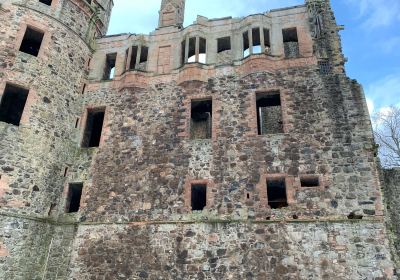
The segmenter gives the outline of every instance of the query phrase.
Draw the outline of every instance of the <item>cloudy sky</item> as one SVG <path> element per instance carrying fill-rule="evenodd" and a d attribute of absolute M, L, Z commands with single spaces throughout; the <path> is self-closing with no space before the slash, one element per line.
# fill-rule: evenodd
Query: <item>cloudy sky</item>
<path fill-rule="evenodd" d="M 400 105 L 400 0 L 331 0 L 338 24 L 345 25 L 345 30 L 341 32 L 345 56 L 349 59 L 346 68 L 349 76 L 357 80 L 363 85 L 371 111 L 375 112 L 391 105 Z M 237 17 L 262 12 L 275 8 L 303 4 L 305 0 L 186 0 L 185 27 L 195 21 L 197 14 L 212 18 L 231 16 Z M 158 23 L 158 12 L 161 0 L 114 0 L 115 3 L 108 34 L 129 33 L 142 33 L 146 34 L 154 30 Z"/>

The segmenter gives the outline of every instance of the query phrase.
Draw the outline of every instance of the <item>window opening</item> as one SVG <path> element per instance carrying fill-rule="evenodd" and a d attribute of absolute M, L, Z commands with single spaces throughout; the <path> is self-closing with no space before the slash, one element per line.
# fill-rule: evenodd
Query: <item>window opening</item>
<path fill-rule="evenodd" d="M 34 29 L 30 27 L 27 27 L 20 47 L 19 51 L 35 56 L 38 56 L 39 52 L 42 42 L 43 41 L 44 33 Z"/>
<path fill-rule="evenodd" d="M 263 30 L 264 36 L 264 40 L 265 52 L 266 54 L 270 54 L 271 53 L 271 49 L 269 48 L 271 48 L 270 37 L 270 33 L 269 29 L 264 28 Z"/>
<path fill-rule="evenodd" d="M 199 38 L 199 63 L 205 64 L 207 59 L 206 48 L 206 39 L 202 38 Z"/>
<path fill-rule="evenodd" d="M 184 65 L 186 63 L 185 58 L 186 42 L 186 40 L 183 40 L 181 43 L 181 65 Z"/>
<path fill-rule="evenodd" d="M 299 45 L 298 40 L 297 29 L 295 28 L 291 28 L 282 30 L 284 47 L 285 57 L 288 58 L 295 58 L 299 57 Z"/>
<path fill-rule="evenodd" d="M 104 120 L 105 113 L 105 109 L 101 109 L 96 109 L 88 110 L 86 123 L 83 141 L 82 143 L 82 147 L 87 148 L 94 147 L 98 147 L 100 143 L 102 133 L 102 129 Z"/>
<path fill-rule="evenodd" d="M 257 112 L 258 132 L 259 135 L 272 134 L 283 133 L 283 124 L 281 106 L 280 93 L 260 93 L 262 94 L 257 94 L 256 103 Z"/>
<path fill-rule="evenodd" d="M 219 53 L 231 50 L 231 38 L 229 37 L 224 37 L 222 38 L 218 38 L 217 41 L 217 52 Z"/>
<path fill-rule="evenodd" d="M 305 176 L 300 178 L 301 183 L 301 187 L 309 188 L 312 187 L 319 187 L 320 185 L 319 177 L 317 176 Z"/>
<path fill-rule="evenodd" d="M 82 196 L 83 183 L 71 183 L 73 184 L 69 184 L 67 197 L 66 210 L 67 213 L 74 213 L 79 211 L 80 207 L 81 196 Z"/>
<path fill-rule="evenodd" d="M 191 118 L 190 127 L 191 139 L 211 139 L 212 129 L 212 100 L 202 100 L 200 101 L 192 101 L 191 108 Z"/>
<path fill-rule="evenodd" d="M 136 62 L 138 53 L 138 47 L 136 46 L 132 46 L 131 60 L 130 62 L 129 69 L 131 70 L 135 69 Z"/>
<path fill-rule="evenodd" d="M 327 60 L 322 60 L 324 61 L 320 61 L 318 62 L 320 73 L 320 74 L 325 75 L 327 75 L 331 73 L 331 68 L 332 70 L 330 62 Z"/>
<path fill-rule="evenodd" d="M 0 121 L 18 126 L 19 126 L 21 118 L 23 114 L 29 91 L 29 90 L 16 86 L 8 84 L 7 83 L 0 103 Z"/>
<path fill-rule="evenodd" d="M 253 28 L 252 30 L 253 48 L 253 54 L 257 54 L 261 53 L 261 43 L 260 32 L 260 28 Z"/>
<path fill-rule="evenodd" d="M 52 0 L 39 0 L 39 2 L 49 6 L 51 6 L 52 2 Z"/>
<path fill-rule="evenodd" d="M 243 57 L 246 57 L 250 55 L 250 51 L 249 38 L 248 33 L 247 31 L 243 33 Z"/>
<path fill-rule="evenodd" d="M 288 206 L 287 200 L 286 187 L 285 178 L 269 178 L 271 179 L 267 179 L 267 188 L 268 204 L 272 209 L 276 209 L 286 207 Z"/>
<path fill-rule="evenodd" d="M 196 62 L 196 50 L 195 52 L 196 46 L 196 37 L 193 37 L 189 39 L 189 48 L 188 59 L 188 63 Z"/>
<path fill-rule="evenodd" d="M 191 201 L 192 211 L 201 211 L 206 207 L 207 195 L 207 186 L 205 185 L 192 185 L 191 190 Z"/>
<path fill-rule="evenodd" d="M 115 72 L 116 60 L 117 54 L 115 53 L 111 53 L 113 54 L 107 54 L 106 58 L 106 62 L 103 79 L 106 80 L 111 80 L 114 78 Z"/>

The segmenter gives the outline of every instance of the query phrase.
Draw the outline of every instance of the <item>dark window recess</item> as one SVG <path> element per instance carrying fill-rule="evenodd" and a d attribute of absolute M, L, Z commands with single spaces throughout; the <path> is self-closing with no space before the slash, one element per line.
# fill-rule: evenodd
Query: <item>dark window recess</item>
<path fill-rule="evenodd" d="M 283 125 L 281 108 L 280 93 L 263 93 L 261 94 L 257 94 L 257 102 L 256 106 L 257 110 L 258 133 L 259 135 L 272 134 L 283 133 Z"/>
<path fill-rule="evenodd" d="M 130 62 L 129 69 L 131 70 L 135 69 L 136 63 L 138 52 L 138 47 L 136 46 L 132 46 L 131 60 Z"/>
<path fill-rule="evenodd" d="M 105 109 L 97 109 L 93 110 L 89 110 L 87 114 L 87 117 L 82 147 L 87 148 L 94 147 L 98 147 L 100 143 L 101 136 L 105 113 Z"/>
<path fill-rule="evenodd" d="M 0 105 L 0 121 L 18 126 L 19 126 L 20 122 L 28 96 L 29 90 L 23 88 L 8 84 L 6 84 L 5 90 L 2 97 Z"/>
<path fill-rule="evenodd" d="M 191 139 L 210 139 L 212 132 L 212 100 L 203 100 L 201 101 L 192 101 L 191 108 L 191 116 L 190 129 Z"/>
<path fill-rule="evenodd" d="M 142 46 L 141 49 L 140 63 L 142 63 L 147 62 L 148 58 L 148 47 Z"/>
<path fill-rule="evenodd" d="M 253 48 L 253 53 L 256 54 L 261 53 L 261 45 L 260 32 L 260 28 L 253 28 L 252 30 Z"/>
<path fill-rule="evenodd" d="M 319 177 L 315 176 L 311 177 L 306 176 L 308 177 L 301 177 L 300 179 L 301 183 L 301 187 L 319 187 L 320 185 Z"/>
<path fill-rule="evenodd" d="M 295 58 L 299 57 L 300 53 L 299 52 L 299 45 L 298 40 L 297 29 L 295 28 L 291 28 L 287 29 L 283 29 L 282 31 L 284 47 L 285 57 L 288 58 Z"/>
<path fill-rule="evenodd" d="M 286 207 L 288 206 L 287 200 L 286 189 L 285 179 L 283 178 L 269 178 L 271 179 L 267 179 L 267 188 L 268 204 L 272 209 L 276 209 Z"/>
<path fill-rule="evenodd" d="M 191 192 L 191 201 L 192 211 L 201 211 L 205 208 L 207 199 L 207 186 L 205 185 L 192 185 Z"/>
<path fill-rule="evenodd" d="M 250 51 L 249 46 L 250 46 L 249 41 L 248 33 L 247 31 L 243 33 L 243 57 L 246 57 L 250 55 Z"/>
<path fill-rule="evenodd" d="M 185 58 L 186 42 L 185 40 L 181 42 L 181 65 L 184 65 L 186 63 Z"/>
<path fill-rule="evenodd" d="M 207 54 L 206 39 L 202 38 L 199 38 L 199 63 L 205 64 L 207 59 Z"/>
<path fill-rule="evenodd" d="M 319 61 L 318 64 L 319 66 L 320 74 L 325 75 L 327 75 L 331 73 L 331 65 L 329 61 Z"/>
<path fill-rule="evenodd" d="M 113 54 L 107 54 L 106 59 L 106 66 L 105 64 L 103 79 L 106 80 L 111 80 L 114 78 L 115 72 L 116 59 L 117 55 L 116 53 L 111 53 Z"/>
<path fill-rule="evenodd" d="M 51 6 L 52 2 L 52 0 L 39 0 L 39 2 L 49 6 Z"/>
<path fill-rule="evenodd" d="M 74 183 L 69 185 L 68 193 L 67 197 L 66 210 L 67 213 L 74 213 L 79 211 L 80 206 L 80 202 L 82 194 L 83 184 L 81 183 Z"/>
<path fill-rule="evenodd" d="M 193 37 L 189 39 L 189 44 L 188 61 L 186 62 L 193 63 L 191 62 L 196 62 L 196 58 L 195 56 L 196 50 L 195 52 L 196 43 L 196 39 L 197 38 Z"/>
<path fill-rule="evenodd" d="M 231 41 L 230 37 L 224 37 L 222 38 L 218 38 L 217 43 L 217 51 L 218 53 L 226 51 L 231 50 Z"/>
<path fill-rule="evenodd" d="M 271 45 L 270 40 L 270 33 L 269 29 L 265 29 L 265 28 L 263 29 L 264 37 L 265 53 L 270 54 L 270 49 Z"/>
<path fill-rule="evenodd" d="M 40 48 L 43 40 L 44 34 L 44 33 L 34 29 L 30 27 L 27 27 L 20 47 L 19 51 L 35 56 L 37 56 L 39 53 Z"/>

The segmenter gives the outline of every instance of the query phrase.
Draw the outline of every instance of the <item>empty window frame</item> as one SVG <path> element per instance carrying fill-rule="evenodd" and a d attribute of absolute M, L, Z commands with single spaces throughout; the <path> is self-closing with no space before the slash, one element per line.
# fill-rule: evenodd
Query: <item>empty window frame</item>
<path fill-rule="evenodd" d="M 44 35 L 44 33 L 38 30 L 28 26 L 26 29 L 23 39 L 20 46 L 19 51 L 35 56 L 38 56 L 43 39 Z"/>
<path fill-rule="evenodd" d="M 244 32 L 242 36 L 243 38 L 243 57 L 246 57 L 250 55 L 250 44 L 249 40 L 248 31 Z"/>
<path fill-rule="evenodd" d="M 106 57 L 106 61 L 104 71 L 103 79 L 106 80 L 111 80 L 114 78 L 115 72 L 116 61 L 117 53 L 113 53 L 111 54 L 107 54 Z"/>
<path fill-rule="evenodd" d="M 274 134 L 283 133 L 283 125 L 281 105 L 281 101 L 279 92 L 271 92 L 269 93 L 258 93 L 256 96 L 257 121 L 258 125 L 258 135 Z"/>
<path fill-rule="evenodd" d="M 270 54 L 271 43 L 270 42 L 270 33 L 269 29 L 263 28 L 264 41 L 265 53 Z"/>
<path fill-rule="evenodd" d="M 217 41 L 217 53 L 219 53 L 231 50 L 231 38 L 229 37 L 225 37 L 221 38 L 218 38 Z"/>
<path fill-rule="evenodd" d="M 212 99 L 206 100 L 192 100 L 191 107 L 190 131 L 190 135 L 191 139 L 211 139 L 212 133 Z"/>
<path fill-rule="evenodd" d="M 267 184 L 267 188 L 268 204 L 272 209 L 276 209 L 286 207 L 288 206 L 286 189 L 286 185 L 285 178 L 268 178 L 266 184 Z"/>
<path fill-rule="evenodd" d="M 39 2 L 49 6 L 51 6 L 52 2 L 52 0 L 39 0 Z"/>
<path fill-rule="evenodd" d="M 258 54 L 262 52 L 261 42 L 260 29 L 261 28 L 253 28 L 252 31 L 252 39 L 253 43 L 252 48 L 252 53 L 254 54 Z"/>
<path fill-rule="evenodd" d="M 188 57 L 187 62 L 189 63 L 196 62 L 196 37 L 191 37 L 193 38 L 189 38 L 189 42 Z"/>
<path fill-rule="evenodd" d="M 132 46 L 132 50 L 130 63 L 129 68 L 131 70 L 135 69 L 136 64 L 137 60 L 138 52 L 138 46 Z"/>
<path fill-rule="evenodd" d="M 191 186 L 191 205 L 192 211 L 201 211 L 206 207 L 207 203 L 207 185 L 203 184 L 195 184 Z"/>
<path fill-rule="evenodd" d="M 100 143 L 102 132 L 103 125 L 105 114 L 105 108 L 97 108 L 95 109 L 88 109 L 86 122 L 85 129 L 83 137 L 82 146 L 84 148 L 98 147 Z"/>
<path fill-rule="evenodd" d="M 299 57 L 299 45 L 298 41 L 297 28 L 290 28 L 288 29 L 284 29 L 282 30 L 284 49 L 285 57 L 288 58 L 295 58 Z"/>
<path fill-rule="evenodd" d="M 200 37 L 199 40 L 199 53 L 198 62 L 204 64 L 205 64 L 207 59 L 207 55 L 206 50 L 207 50 L 206 39 Z"/>
<path fill-rule="evenodd" d="M 24 110 L 28 95 L 29 91 L 27 89 L 10 84 L 6 84 L 6 86 L 1 99 L 0 106 L 0 121 L 18 126 L 19 126 L 22 115 Z"/>
<path fill-rule="evenodd" d="M 66 206 L 66 212 L 69 213 L 74 213 L 78 212 L 80 208 L 80 204 L 82 193 L 83 187 L 83 183 L 70 183 L 68 187 L 67 197 Z"/>
<path fill-rule="evenodd" d="M 316 176 L 309 175 L 305 176 L 301 176 L 300 179 L 301 187 L 308 188 L 319 187 L 320 185 L 320 181 L 319 176 Z"/>

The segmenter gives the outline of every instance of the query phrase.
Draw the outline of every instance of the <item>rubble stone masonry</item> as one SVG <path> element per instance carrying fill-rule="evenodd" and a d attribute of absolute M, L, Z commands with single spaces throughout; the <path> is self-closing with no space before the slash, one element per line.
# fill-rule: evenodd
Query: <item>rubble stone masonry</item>
<path fill-rule="evenodd" d="M 328 0 L 307 0 L 304 5 L 279 9 L 242 18 L 209 19 L 199 16 L 194 24 L 182 28 L 185 0 L 162 0 L 159 27 L 149 35 L 127 34 L 105 36 L 113 1 L 53 0 L 49 6 L 37 0 L 0 0 L 0 98 L 8 83 L 30 90 L 19 127 L 0 121 L 0 279 L 72 279 L 76 280 L 147 279 L 361 279 L 375 280 L 396 279 L 397 217 L 395 198 L 399 193 L 391 175 L 386 176 L 388 200 L 391 215 L 387 215 L 383 202 L 369 114 L 361 86 L 346 76 L 338 27 Z M 259 135 L 257 120 L 257 95 L 279 92 L 280 107 L 264 111 L 263 120 L 281 132 Z M 207 139 L 197 139 L 191 119 L 192 102 L 210 100 L 211 107 L 207 121 Z M 19 51 L 27 27 L 44 32 L 38 57 Z M 105 112 L 98 147 L 85 148 L 82 144 L 90 133 L 91 112 Z M 296 29 L 299 49 L 286 58 L 282 29 Z M 192 211 L 193 185 L 206 186 L 204 210 Z M 67 213 L 72 199 L 69 185 L 83 183 L 78 212 Z M 270 182 L 283 182 L 285 188 L 280 207 L 271 207 L 276 194 L 269 191 Z M 217 38 L 230 37 L 230 49 L 217 54 Z M 116 53 L 115 68 L 107 58 Z M 249 54 L 245 53 L 244 37 L 248 38 Z"/>

